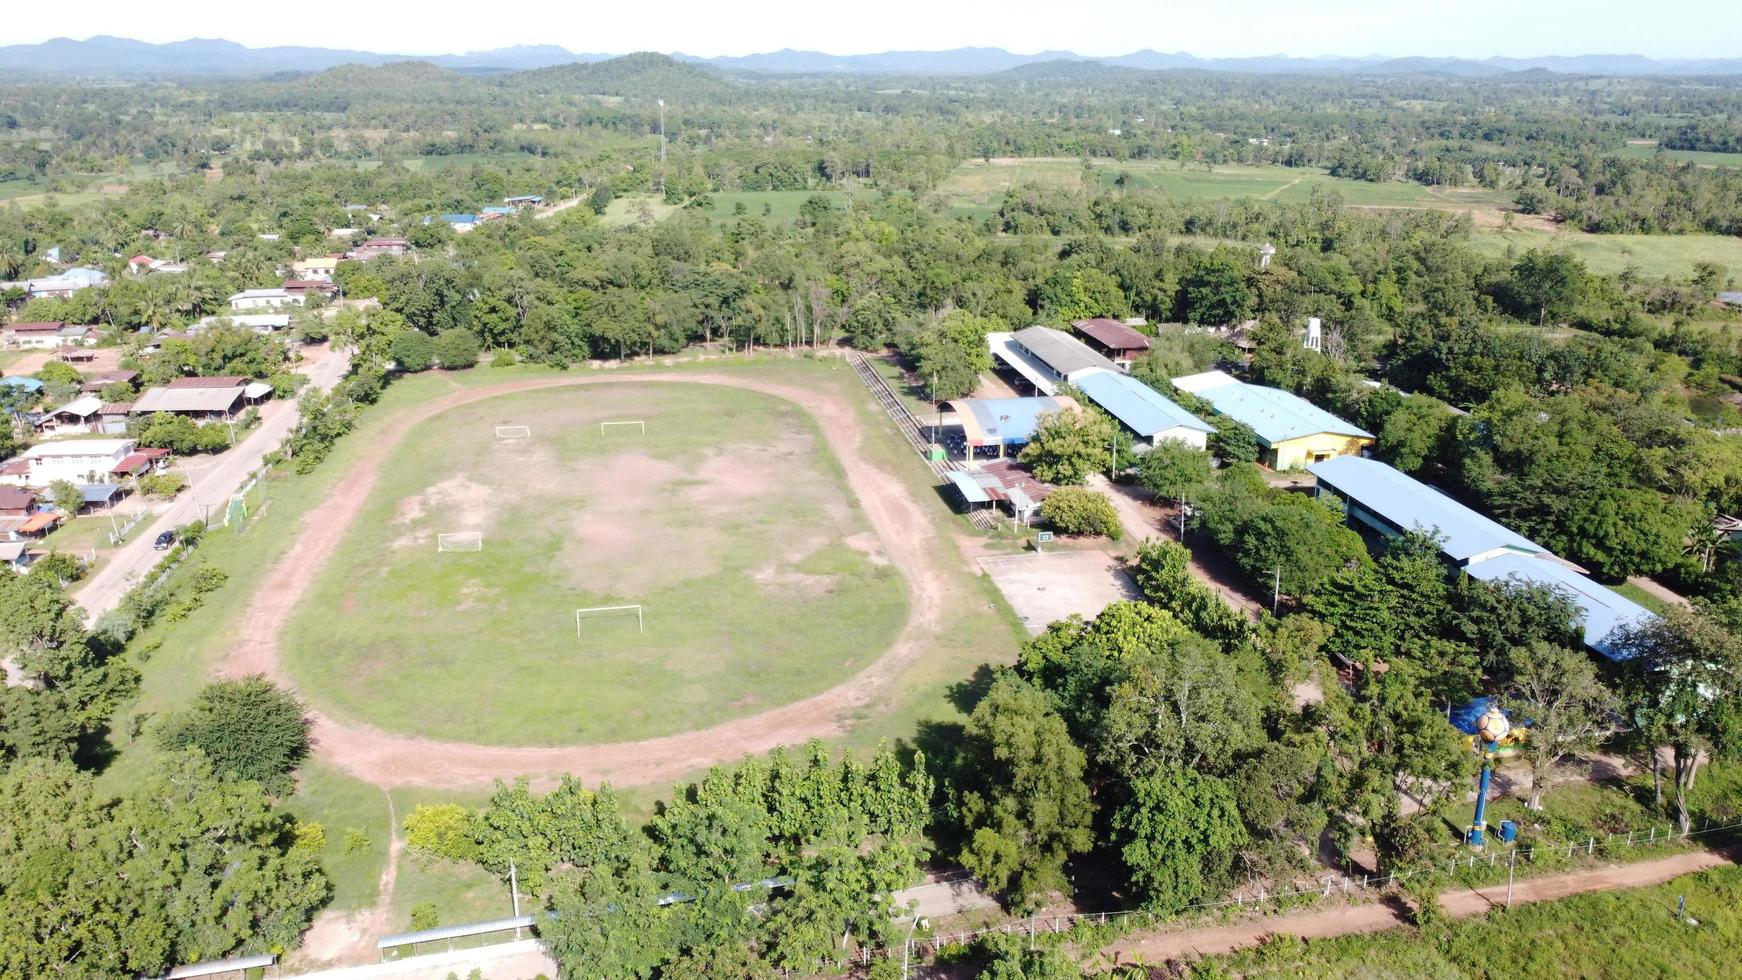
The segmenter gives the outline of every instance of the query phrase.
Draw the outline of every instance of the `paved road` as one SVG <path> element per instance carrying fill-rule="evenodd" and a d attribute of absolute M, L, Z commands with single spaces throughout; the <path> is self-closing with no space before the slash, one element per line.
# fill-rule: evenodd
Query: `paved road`
<path fill-rule="evenodd" d="M 200 518 L 202 507 L 217 515 L 248 476 L 259 468 L 265 455 L 279 447 L 297 419 L 297 403 L 289 399 L 271 401 L 262 406 L 260 425 L 238 445 L 215 457 L 201 457 L 179 468 L 189 477 L 189 486 L 155 520 L 132 530 L 132 539 L 109 555 L 103 565 L 77 589 L 74 597 L 91 622 L 116 607 L 127 591 L 164 556 L 152 547 L 157 534 Z M 316 388 L 328 391 L 344 376 L 349 366 L 349 354 L 332 351 L 323 346 L 304 349 L 305 360 L 301 370 Z"/>

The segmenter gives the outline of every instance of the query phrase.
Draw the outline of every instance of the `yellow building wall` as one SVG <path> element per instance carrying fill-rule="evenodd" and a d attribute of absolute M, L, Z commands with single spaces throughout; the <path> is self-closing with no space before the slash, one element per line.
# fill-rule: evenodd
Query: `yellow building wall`
<path fill-rule="evenodd" d="M 1276 470 L 1296 468 L 1327 458 L 1346 455 L 1359 455 L 1363 448 L 1373 444 L 1373 439 L 1329 433 L 1319 433 L 1281 442 L 1267 450 L 1265 456 L 1266 463 Z"/>

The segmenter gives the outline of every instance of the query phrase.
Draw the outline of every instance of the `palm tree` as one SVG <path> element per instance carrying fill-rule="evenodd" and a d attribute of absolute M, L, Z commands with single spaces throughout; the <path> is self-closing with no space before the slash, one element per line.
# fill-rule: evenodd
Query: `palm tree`
<path fill-rule="evenodd" d="M 1698 558 L 1704 572 L 1711 572 L 1719 556 L 1734 546 L 1729 533 L 1718 527 L 1713 513 L 1707 512 L 1689 530 L 1683 553 Z"/>

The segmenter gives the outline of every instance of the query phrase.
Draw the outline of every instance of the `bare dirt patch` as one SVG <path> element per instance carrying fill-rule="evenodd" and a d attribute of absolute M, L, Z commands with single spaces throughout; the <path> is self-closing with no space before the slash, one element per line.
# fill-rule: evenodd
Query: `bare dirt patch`
<path fill-rule="evenodd" d="M 980 564 L 991 577 L 1031 634 L 1040 634 L 1048 623 L 1076 614 L 1090 620 L 1113 602 L 1140 598 L 1140 593 L 1117 559 L 1099 551 L 1060 551 L 1047 553 L 980 558 Z"/>
<path fill-rule="evenodd" d="M 497 492 L 494 488 L 474 481 L 464 475 L 455 475 L 430 488 L 426 493 L 402 500 L 396 509 L 396 523 L 406 526 L 406 531 L 394 539 L 393 546 L 397 548 L 427 546 L 437 534 L 472 532 L 484 533 L 489 530 Z M 419 528 L 413 525 L 426 515 L 432 515 L 432 522 Z"/>

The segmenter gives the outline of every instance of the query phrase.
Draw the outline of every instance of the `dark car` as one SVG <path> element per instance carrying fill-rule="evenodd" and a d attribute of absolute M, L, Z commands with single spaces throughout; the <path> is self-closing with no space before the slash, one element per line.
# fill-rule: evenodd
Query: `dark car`
<path fill-rule="evenodd" d="M 176 535 L 174 531 L 164 531 L 155 539 L 154 546 L 155 550 L 167 550 L 174 544 Z"/>

